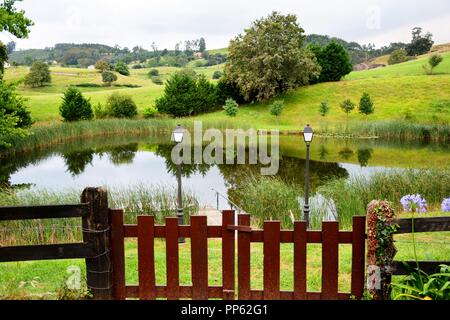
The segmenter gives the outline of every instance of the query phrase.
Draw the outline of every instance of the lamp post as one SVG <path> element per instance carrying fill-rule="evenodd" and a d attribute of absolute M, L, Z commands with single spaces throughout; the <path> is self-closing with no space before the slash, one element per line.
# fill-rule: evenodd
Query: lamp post
<path fill-rule="evenodd" d="M 304 217 L 307 223 L 307 227 L 309 227 L 309 215 L 310 211 L 309 204 L 309 171 L 310 149 L 310 145 L 313 139 L 313 134 L 314 136 L 313 130 L 308 123 L 303 132 L 303 135 L 304 141 L 306 145 L 306 159 L 305 180 L 305 194 L 304 213 Z"/>
<path fill-rule="evenodd" d="M 179 162 L 177 166 L 177 177 L 178 191 L 177 204 L 178 208 L 177 211 L 178 223 L 180 226 L 183 225 L 183 208 L 182 195 L 181 172 L 181 162 Z M 177 126 L 172 133 L 172 139 L 171 137 L 172 142 L 174 142 L 180 145 L 183 141 L 185 130 L 181 125 L 177 125 Z M 186 240 L 182 237 L 180 237 L 178 242 L 183 244 Z"/>

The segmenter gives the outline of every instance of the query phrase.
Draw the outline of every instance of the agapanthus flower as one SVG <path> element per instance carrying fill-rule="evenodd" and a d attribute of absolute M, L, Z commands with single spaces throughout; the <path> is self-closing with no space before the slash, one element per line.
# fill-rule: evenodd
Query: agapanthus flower
<path fill-rule="evenodd" d="M 447 199 L 444 199 L 441 205 L 442 211 L 445 212 L 450 212 L 450 198 L 445 198 Z"/>
<path fill-rule="evenodd" d="M 415 194 L 410 195 L 406 195 L 401 198 L 400 203 L 402 204 L 404 211 L 409 212 L 413 212 L 413 211 L 418 213 L 421 212 L 426 212 L 427 210 L 427 204 L 425 199 L 419 194 Z"/>

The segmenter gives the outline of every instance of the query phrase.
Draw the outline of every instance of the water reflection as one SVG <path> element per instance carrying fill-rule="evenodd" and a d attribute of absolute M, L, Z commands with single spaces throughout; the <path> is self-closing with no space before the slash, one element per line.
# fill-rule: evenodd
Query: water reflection
<path fill-rule="evenodd" d="M 74 141 L 45 150 L 20 154 L 10 158 L 0 158 L 0 185 L 16 188 L 34 188 L 45 187 L 58 189 L 102 185 L 114 186 L 139 181 L 155 184 L 164 183 L 175 183 L 176 166 L 171 160 L 172 146 L 169 141 L 170 137 L 160 136 L 136 136 L 134 137 L 114 137 L 89 140 Z M 372 140 L 343 140 L 318 138 L 312 145 L 311 170 L 310 184 L 313 191 L 331 179 L 348 177 L 353 172 L 372 174 L 375 169 L 402 167 L 443 167 L 450 164 L 449 150 L 448 145 L 421 143 L 414 144 L 396 143 Z M 214 195 L 209 189 L 214 188 L 225 194 L 232 200 L 237 189 L 242 188 L 247 176 L 260 176 L 261 164 L 253 165 L 221 165 L 193 164 L 182 166 L 183 185 L 191 187 L 207 204 L 215 203 Z M 298 137 L 282 136 L 280 140 L 280 164 L 277 176 L 285 182 L 297 184 L 300 189 L 304 187 L 305 154 L 304 143 L 300 142 Z"/>

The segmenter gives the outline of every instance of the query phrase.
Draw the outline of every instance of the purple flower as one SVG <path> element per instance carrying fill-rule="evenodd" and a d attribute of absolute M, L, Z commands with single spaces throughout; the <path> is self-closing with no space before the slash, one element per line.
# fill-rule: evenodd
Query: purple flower
<path fill-rule="evenodd" d="M 406 195 L 401 198 L 400 203 L 402 204 L 404 211 L 408 212 L 412 212 L 414 211 L 418 213 L 421 212 L 426 212 L 427 210 L 427 206 L 426 199 L 422 198 L 420 194 L 416 194 L 414 195 Z"/>
<path fill-rule="evenodd" d="M 447 199 L 444 199 L 441 205 L 442 211 L 445 212 L 450 212 L 450 198 L 445 198 Z"/>

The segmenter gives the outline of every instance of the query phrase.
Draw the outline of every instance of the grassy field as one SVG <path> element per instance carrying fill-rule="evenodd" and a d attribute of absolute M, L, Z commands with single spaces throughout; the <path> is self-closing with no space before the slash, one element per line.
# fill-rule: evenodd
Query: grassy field
<path fill-rule="evenodd" d="M 0 299 L 54 299 L 58 297 L 58 292 L 63 285 L 68 276 L 67 270 L 68 266 L 78 266 L 82 271 L 82 275 L 85 275 L 85 265 L 83 260 L 18 262 L 0 264 Z M 449 232 L 430 234 L 417 234 L 416 238 L 418 253 L 418 259 L 427 260 L 450 260 L 450 249 L 448 245 Z M 308 246 L 307 267 L 308 291 L 320 291 L 321 285 L 321 246 L 312 244 Z M 221 285 L 221 245 L 219 240 L 208 240 L 208 257 L 209 285 Z M 293 290 L 293 244 L 281 244 L 281 269 L 280 282 L 282 290 Z M 339 291 L 348 293 L 350 289 L 351 265 L 351 247 L 347 245 L 340 245 L 339 256 Z M 263 244 L 252 244 L 251 275 L 251 289 L 263 289 Z M 137 244 L 135 240 L 127 240 L 126 245 L 126 281 L 128 285 L 138 284 L 137 251 Z M 188 240 L 186 244 L 180 245 L 180 283 L 188 286 L 191 281 L 190 245 Z M 158 285 L 166 284 L 165 259 L 165 242 L 161 240 L 155 241 L 156 280 Z M 414 257 L 411 244 L 412 242 L 411 235 L 399 235 L 395 237 L 398 250 L 396 260 L 410 260 Z M 394 277 L 395 282 L 401 277 Z"/>
<path fill-rule="evenodd" d="M 73 68 L 51 67 L 52 85 L 41 88 L 30 88 L 23 85 L 19 85 L 19 92 L 28 100 L 27 105 L 32 114 L 33 120 L 40 122 L 44 122 L 56 120 L 60 120 L 59 111 L 59 107 L 61 103 L 62 93 L 70 86 L 89 84 L 97 85 L 100 87 L 78 87 L 89 98 L 94 105 L 98 103 L 104 104 L 108 96 L 114 91 L 119 91 L 122 93 L 131 95 L 136 103 L 140 112 L 152 105 L 155 99 L 159 97 L 162 93 L 164 86 L 154 84 L 148 76 L 150 68 L 140 69 L 130 69 L 130 76 L 123 76 L 118 74 L 118 81 L 111 87 L 103 87 L 102 82 L 101 75 L 98 71 L 85 69 Z M 8 81 L 17 81 L 23 79 L 28 72 L 28 67 L 8 68 L 5 77 Z M 193 68 L 196 72 L 205 74 L 211 81 L 214 71 L 221 70 L 222 66 L 215 66 L 213 67 L 205 67 Z M 162 80 L 165 81 L 169 75 L 180 68 L 170 67 L 161 67 L 156 69 L 158 69 Z"/>
<path fill-rule="evenodd" d="M 375 113 L 368 117 L 361 115 L 355 110 L 349 117 L 350 123 L 360 123 L 384 120 L 402 120 L 408 111 L 413 121 L 424 123 L 448 123 L 450 119 L 450 92 L 448 88 L 450 81 L 450 53 L 443 53 L 444 60 L 440 66 L 436 68 L 435 75 L 424 75 L 422 65 L 426 63 L 427 57 L 404 63 L 373 70 L 353 72 L 342 81 L 318 84 L 299 89 L 276 98 L 285 100 L 285 109 L 281 116 L 273 117 L 268 110 L 272 101 L 241 106 L 238 116 L 232 119 L 234 127 L 250 123 L 253 127 L 266 129 L 275 128 L 289 130 L 301 128 L 306 122 L 315 127 L 343 127 L 346 123 L 346 116 L 339 108 L 339 103 L 348 98 L 357 103 L 363 92 L 369 92 L 375 104 Z M 21 85 L 19 90 L 28 100 L 28 105 L 33 117 L 37 121 L 49 121 L 59 119 L 58 111 L 62 93 L 69 85 L 92 84 L 101 85 L 101 77 L 98 72 L 80 69 L 51 67 L 53 82 L 51 86 L 33 89 Z M 162 94 L 163 86 L 154 85 L 147 76 L 149 69 L 131 70 L 130 77 L 120 76 L 115 87 L 80 88 L 95 104 L 99 102 L 104 103 L 114 89 L 131 95 L 136 102 L 140 111 L 151 105 Z M 27 67 L 8 68 L 5 78 L 9 80 L 18 80 L 23 78 L 27 72 Z M 220 111 L 195 117 L 200 120 L 230 121 L 229 117 Z M 222 69 L 222 66 L 192 68 L 197 72 L 204 73 L 210 80 L 214 71 Z M 331 107 L 329 115 L 324 118 L 319 115 L 318 108 L 321 101 L 328 101 Z M 177 68 L 163 67 L 158 69 L 163 80 Z M 130 85 L 139 87 L 130 89 Z"/>

